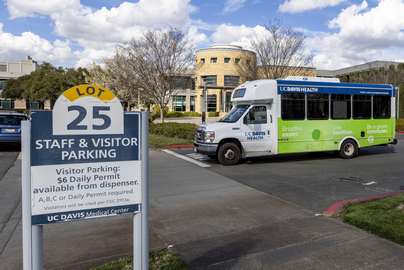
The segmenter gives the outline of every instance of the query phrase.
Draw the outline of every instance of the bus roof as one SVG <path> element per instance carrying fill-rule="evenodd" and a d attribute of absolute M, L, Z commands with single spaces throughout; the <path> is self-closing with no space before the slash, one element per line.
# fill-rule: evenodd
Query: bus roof
<path fill-rule="evenodd" d="M 313 93 L 336 94 L 343 94 L 350 95 L 354 94 L 359 95 L 375 95 L 394 96 L 395 90 L 392 84 L 374 84 L 352 83 L 346 83 L 322 81 L 306 80 L 293 80 L 281 79 L 279 80 L 264 80 L 248 81 L 236 88 L 233 92 L 231 100 L 233 102 L 244 102 L 273 100 L 277 94 L 292 93 Z"/>

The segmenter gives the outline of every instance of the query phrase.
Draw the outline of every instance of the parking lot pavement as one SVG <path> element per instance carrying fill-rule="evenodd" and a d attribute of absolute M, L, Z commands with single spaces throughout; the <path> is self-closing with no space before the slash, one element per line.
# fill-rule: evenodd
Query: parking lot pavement
<path fill-rule="evenodd" d="M 213 171 L 160 152 L 154 152 L 150 155 L 152 160 L 151 207 L 151 221 L 153 236 L 165 245 L 173 245 L 175 249 L 192 269 L 332 269 L 401 269 L 404 262 L 404 248 L 393 243 L 374 236 L 334 219 L 318 216 L 312 212 L 294 204 L 249 187 Z"/>
<path fill-rule="evenodd" d="M 307 269 L 401 269 L 404 262 L 404 248 L 332 219 L 315 215 L 312 211 L 269 194 L 247 186 L 215 172 L 218 166 L 211 162 L 212 168 L 203 168 L 165 153 L 152 151 L 150 155 L 151 162 L 150 205 L 150 239 L 152 248 L 159 248 L 171 245 L 193 269 L 294 269 L 298 267 L 302 270 Z M 125 216 L 44 226 L 44 257 L 46 269 L 87 269 L 91 265 L 95 265 L 120 256 L 131 254 L 131 216 Z M 7 189 L 0 189 L 0 199 L 8 198 L 2 207 L 13 208 L 17 198 L 17 207 L 11 211 L 8 219 L 0 234 L 0 269 L 14 270 L 21 269 L 21 211 L 18 201 L 20 196 L 18 171 L 21 162 L 17 160 L 16 165 L 10 168 L 0 182 L 11 184 Z"/>
<path fill-rule="evenodd" d="M 177 152 L 210 165 L 210 170 L 258 190 L 278 197 L 301 206 L 315 212 L 321 213 L 335 201 L 369 196 L 379 194 L 404 190 L 404 141 L 401 137 L 398 145 L 380 146 L 372 148 L 362 149 L 359 156 L 351 160 L 343 160 L 333 153 L 314 153 L 249 159 L 235 166 L 223 166 L 203 155 L 195 153 L 190 149 L 186 150 L 177 150 Z"/>

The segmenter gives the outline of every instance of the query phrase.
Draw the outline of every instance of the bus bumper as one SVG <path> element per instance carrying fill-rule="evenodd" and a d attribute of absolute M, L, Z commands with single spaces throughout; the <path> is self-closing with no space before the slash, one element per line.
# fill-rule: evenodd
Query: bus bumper
<path fill-rule="evenodd" d="M 194 142 L 194 150 L 199 153 L 209 155 L 216 155 L 216 151 L 217 151 L 218 144 L 214 144 L 200 143 Z"/>

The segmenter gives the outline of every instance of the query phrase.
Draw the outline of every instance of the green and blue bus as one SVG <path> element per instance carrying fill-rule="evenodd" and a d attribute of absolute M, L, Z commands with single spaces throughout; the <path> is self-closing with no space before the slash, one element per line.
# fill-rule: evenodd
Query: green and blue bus
<path fill-rule="evenodd" d="M 342 158 L 352 158 L 358 155 L 359 149 L 372 146 L 398 143 L 395 137 L 395 121 L 398 110 L 398 89 L 388 84 L 370 84 L 342 83 L 337 79 L 329 79 L 304 77 L 298 78 L 294 77 L 280 80 L 260 80 L 246 82 L 235 89 L 232 94 L 232 109 L 227 115 L 217 122 L 200 126 L 197 131 L 194 144 L 196 151 L 217 158 L 223 165 L 230 165 L 237 164 L 241 158 L 271 155 L 322 151 L 338 151 Z"/>

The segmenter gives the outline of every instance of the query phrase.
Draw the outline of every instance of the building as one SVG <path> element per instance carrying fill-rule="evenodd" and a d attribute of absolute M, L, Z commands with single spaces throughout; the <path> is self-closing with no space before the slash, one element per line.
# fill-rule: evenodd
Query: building
<path fill-rule="evenodd" d="M 208 48 L 197 50 L 195 57 L 195 110 L 201 113 L 203 102 L 203 89 L 205 85 L 207 89 L 207 111 L 210 112 L 222 113 L 227 112 L 231 109 L 231 103 L 230 101 L 232 90 L 247 79 L 244 69 L 256 65 L 256 56 L 254 52 L 246 50 L 239 46 L 229 45 L 216 45 Z"/>
<path fill-rule="evenodd" d="M 31 57 L 26 58 L 28 59 L 17 62 L 4 62 L 0 61 L 0 95 L 5 87 L 7 80 L 17 78 L 24 75 L 27 75 L 36 70 L 37 66 L 37 62 L 33 61 Z M 12 100 L 0 98 L 0 109 L 23 109 L 27 108 L 25 100 Z"/>
<path fill-rule="evenodd" d="M 242 47 L 233 45 L 215 45 L 210 47 L 198 50 L 195 56 L 195 67 L 194 71 L 179 78 L 179 82 L 177 88 L 168 105 L 170 111 L 187 112 L 202 112 L 203 100 L 203 88 L 207 87 L 206 111 L 212 115 L 221 115 L 227 112 L 231 109 L 231 94 L 234 88 L 246 81 L 250 77 L 263 77 L 266 72 L 272 68 L 257 66 L 256 54 L 252 51 L 243 49 Z M 285 67 L 289 76 L 316 76 L 316 72 L 315 68 L 309 67 Z"/>
<path fill-rule="evenodd" d="M 336 77 L 348 74 L 355 72 L 357 72 L 375 69 L 386 68 L 386 69 L 390 67 L 391 66 L 395 66 L 395 67 L 402 63 L 398 62 L 388 61 L 373 61 L 362 64 L 335 70 L 317 70 L 316 72 L 318 77 Z"/>

